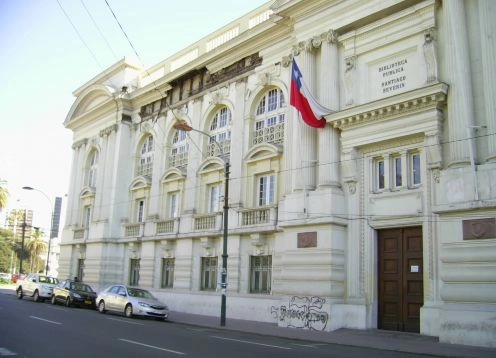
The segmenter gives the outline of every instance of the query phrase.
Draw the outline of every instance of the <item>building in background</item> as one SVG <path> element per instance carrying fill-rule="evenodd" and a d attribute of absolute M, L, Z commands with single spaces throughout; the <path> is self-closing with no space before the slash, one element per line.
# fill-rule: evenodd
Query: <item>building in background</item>
<path fill-rule="evenodd" d="M 173 310 L 210 315 L 220 314 L 219 286 L 223 246 L 222 208 L 226 157 L 230 164 L 229 198 L 227 317 L 274 322 L 281 326 L 328 331 L 343 327 L 365 329 L 374 328 L 417 332 L 438 337 L 443 342 L 487 346 L 496 346 L 496 150 L 495 3 L 491 1 L 435 0 L 383 1 L 272 0 L 151 68 L 143 68 L 123 59 L 74 91 L 75 101 L 64 123 L 74 136 L 71 180 L 60 252 L 60 278 L 77 276 L 99 289 L 115 281 L 149 288 Z M 292 59 L 298 63 L 306 88 L 322 106 L 331 109 L 322 128 L 309 127 L 290 100 Z M 187 133 L 174 126 L 180 120 L 196 130 Z"/>

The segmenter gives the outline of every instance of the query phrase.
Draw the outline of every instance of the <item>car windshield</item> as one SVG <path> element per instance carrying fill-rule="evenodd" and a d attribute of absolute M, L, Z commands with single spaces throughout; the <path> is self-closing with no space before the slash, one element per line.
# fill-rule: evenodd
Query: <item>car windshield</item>
<path fill-rule="evenodd" d="M 44 276 L 39 276 L 39 282 L 42 283 L 56 284 L 58 283 L 58 279 L 52 277 Z"/>
<path fill-rule="evenodd" d="M 71 283 L 71 289 L 78 291 L 85 292 L 91 292 L 93 291 L 91 287 L 85 284 L 81 283 Z"/>
<path fill-rule="evenodd" d="M 129 296 L 134 297 L 145 298 L 149 299 L 153 299 L 154 298 L 152 294 L 149 292 L 145 290 L 139 289 L 133 289 L 129 288 L 128 291 Z"/>

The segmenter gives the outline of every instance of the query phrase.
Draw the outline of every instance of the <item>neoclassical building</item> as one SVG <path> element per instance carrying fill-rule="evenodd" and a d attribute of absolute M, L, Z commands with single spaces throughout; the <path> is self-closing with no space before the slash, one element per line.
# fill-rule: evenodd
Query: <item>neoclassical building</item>
<path fill-rule="evenodd" d="M 258 320 L 298 329 L 331 331 L 343 327 L 417 332 L 438 337 L 443 342 L 496 347 L 496 65 L 495 29 L 496 3 L 489 0 L 470 1 L 400 0 L 382 1 L 272 0 L 151 68 L 143 68 L 124 58 L 73 92 L 76 99 L 63 125 L 73 132 L 73 161 L 65 224 L 60 251 L 60 278 L 77 276 L 99 289 L 117 281 L 149 289 L 176 311 L 219 316 L 224 229 L 223 212 L 227 186 L 227 318 Z M 324 128 L 308 127 L 290 101 L 292 59 L 296 59 L 307 86 L 321 105 L 331 109 Z M 194 129 L 188 132 L 176 126 L 180 122 Z"/>

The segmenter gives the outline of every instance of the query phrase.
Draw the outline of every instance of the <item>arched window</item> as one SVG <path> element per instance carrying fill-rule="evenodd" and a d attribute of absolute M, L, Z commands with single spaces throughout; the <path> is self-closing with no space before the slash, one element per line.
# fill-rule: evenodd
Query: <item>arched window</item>
<path fill-rule="evenodd" d="M 209 133 L 210 137 L 209 142 L 207 148 L 207 156 L 216 156 L 220 154 L 229 154 L 230 150 L 231 132 L 231 123 L 232 117 L 230 109 L 226 107 L 221 107 L 215 114 L 210 124 Z M 219 145 L 222 149 L 222 153 L 219 153 Z M 215 143 L 216 141 L 218 145 Z"/>
<path fill-rule="evenodd" d="M 97 173 L 98 161 L 98 152 L 94 149 L 90 154 L 88 163 L 87 172 L 87 185 L 90 187 L 95 188 L 96 186 Z"/>
<path fill-rule="evenodd" d="M 180 130 L 176 130 L 173 137 L 171 145 L 171 149 L 169 161 L 171 167 L 175 167 L 179 168 L 186 167 L 188 160 L 188 151 L 189 147 L 187 141 L 187 132 Z"/>
<path fill-rule="evenodd" d="M 272 88 L 260 100 L 256 110 L 255 119 L 255 125 L 252 143 L 254 145 L 262 143 L 274 143 L 272 144 L 282 143 L 284 139 L 284 129 L 286 105 L 283 92 L 277 88 Z"/>
<path fill-rule="evenodd" d="M 151 177 L 153 168 L 153 164 L 154 144 L 152 136 L 148 136 L 141 145 L 140 150 L 138 157 L 138 161 L 137 170 L 136 174 L 138 175 Z"/>

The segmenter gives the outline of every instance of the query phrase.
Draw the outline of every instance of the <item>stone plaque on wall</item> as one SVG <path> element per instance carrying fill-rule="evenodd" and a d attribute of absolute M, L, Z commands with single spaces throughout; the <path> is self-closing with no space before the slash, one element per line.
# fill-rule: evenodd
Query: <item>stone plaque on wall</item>
<path fill-rule="evenodd" d="M 496 218 L 485 218 L 483 219 L 479 219 L 463 220 L 463 240 L 491 239 L 496 238 Z"/>
<path fill-rule="evenodd" d="M 297 248 L 306 248 L 317 247 L 317 232 L 306 232 L 304 233 L 298 233 L 297 236 Z"/>
<path fill-rule="evenodd" d="M 397 53 L 384 58 L 380 58 L 369 64 L 369 73 L 370 99 L 380 98 L 394 95 L 417 88 L 423 85 L 425 81 L 425 70 L 415 49 L 409 49 L 406 51 Z"/>

